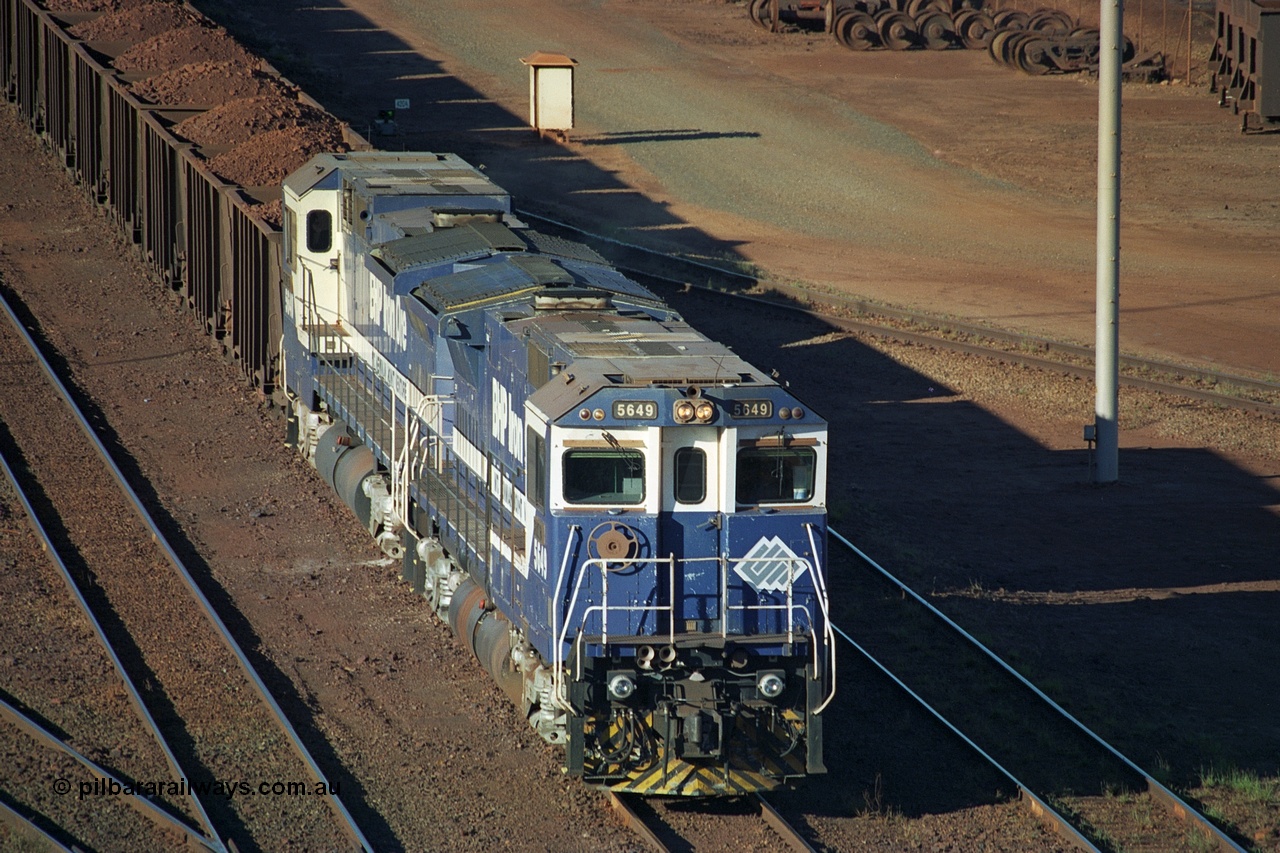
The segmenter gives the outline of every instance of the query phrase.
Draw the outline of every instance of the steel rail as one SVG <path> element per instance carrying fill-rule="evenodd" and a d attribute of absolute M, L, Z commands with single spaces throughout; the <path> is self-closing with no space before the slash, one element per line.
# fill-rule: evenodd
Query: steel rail
<path fill-rule="evenodd" d="M 767 283 L 785 298 L 773 298 L 758 294 L 742 294 L 610 260 L 611 265 L 620 270 L 745 301 L 786 310 L 826 322 L 845 330 L 911 342 L 1088 378 L 1094 376 L 1094 349 L 1090 347 L 892 307 L 827 292 L 806 290 L 776 282 Z M 1280 398 L 1280 383 L 1152 359 L 1121 355 L 1118 362 L 1125 371 L 1155 374 L 1176 374 L 1211 385 Z M 1171 381 L 1153 379 L 1122 373 L 1120 379 L 1122 385 L 1183 396 L 1236 409 L 1280 416 L 1280 406 Z M 520 217 L 538 220 L 589 239 L 755 285 L 767 281 L 760 276 L 741 273 L 725 267 L 659 251 L 587 231 L 571 224 L 524 210 L 517 211 Z M 905 329 L 866 319 L 860 320 L 788 302 L 786 298 L 825 304 L 862 315 L 932 328 L 948 333 L 1000 342 L 1016 350 L 958 341 L 936 334 Z M 1039 357 L 1021 351 L 1025 348 L 1064 355 L 1084 363 Z"/>
<path fill-rule="evenodd" d="M 855 331 L 987 358 L 995 358 L 1002 361 L 1052 372 L 1064 373 L 1086 379 L 1094 379 L 1094 368 L 1091 362 L 1083 364 L 1046 358 L 1021 352 L 942 338 L 924 333 L 878 325 L 873 323 L 796 308 L 799 312 L 849 331 Z M 1123 374 L 1119 381 L 1125 386 L 1181 396 L 1226 407 L 1280 417 L 1280 406 L 1183 384 Z M 1140 366 L 1134 359 L 1128 359 L 1129 366 L 1150 370 L 1179 370 L 1169 364 L 1158 368 L 1159 362 L 1142 362 Z M 775 306 L 777 302 L 748 296 L 737 297 Z M 1268 386 L 1271 393 L 1280 394 L 1280 386 Z M 1220 384 L 1233 384 L 1224 377 Z M 1087 358 L 1092 358 L 1092 351 L 1086 351 Z"/>
<path fill-rule="evenodd" d="M 176 778 L 191 778 L 174 753 L 146 704 L 135 682 L 129 675 L 100 622 L 62 557 L 58 547 L 40 520 L 25 490 L 13 470 L 5 453 L 0 451 L 0 467 L 21 502 L 30 524 L 94 632 L 126 689 L 131 703 L 152 734 L 163 753 L 170 770 Z M 225 843 L 220 837 L 202 801 L 194 790 L 188 790 L 187 794 L 197 814 L 203 833 L 158 808 L 145 799 L 130 798 L 131 805 L 141 803 L 148 807 L 147 816 L 153 819 L 161 818 L 171 827 L 211 850 L 226 851 Z M 104 778 L 113 777 L 0 699 L 0 710 L 34 737 L 45 740 L 69 753 L 93 773 Z"/>
<path fill-rule="evenodd" d="M 761 811 L 761 816 L 765 822 L 790 848 L 798 853 L 816 853 L 816 849 L 805 840 L 801 835 L 777 810 L 764 796 L 759 794 L 755 796 Z"/>
<path fill-rule="evenodd" d="M 45 845 L 36 849 L 54 851 L 61 853 L 85 853 L 79 846 L 68 847 L 54 837 L 27 817 L 0 799 L 0 820 L 6 820 L 20 832 L 25 833 L 39 844 Z"/>
<path fill-rule="evenodd" d="M 672 848 L 666 844 L 630 804 L 628 800 L 636 795 L 626 795 L 611 791 L 605 791 L 606 796 L 611 806 L 621 817 L 625 825 L 639 836 L 645 845 L 658 853 L 668 853 Z M 760 817 L 780 838 L 789 848 L 797 853 L 816 853 L 816 848 L 810 845 L 790 823 L 761 795 L 757 794 L 752 798 L 760 808 Z"/>
<path fill-rule="evenodd" d="M 834 625 L 832 629 L 847 641 L 885 676 L 906 693 L 939 722 L 972 749 L 1016 786 L 1022 799 L 1036 816 L 1048 822 L 1051 826 L 1079 849 L 1093 853 L 1101 853 L 1101 849 L 1090 842 L 1062 815 L 1037 795 L 996 759 L 965 734 L 922 697 L 908 686 L 847 633 Z"/>
<path fill-rule="evenodd" d="M 97 778 L 114 784 L 127 791 L 130 786 L 110 772 L 72 747 L 56 735 L 6 701 L 0 698 L 0 715 L 6 718 L 34 739 L 40 741 L 70 757 Z M 162 828 L 174 830 L 184 838 L 212 851 L 227 851 L 227 846 L 219 839 L 211 828 L 212 838 L 201 833 L 176 816 L 166 811 L 141 794 L 131 793 L 125 798 L 129 805 Z M 194 798 L 194 792 L 189 790 L 189 794 Z"/>
<path fill-rule="evenodd" d="M 881 566 L 872 558 L 834 529 L 828 528 L 828 533 L 899 589 L 901 593 L 910 597 L 936 618 L 953 630 L 1081 732 L 1146 782 L 1149 793 L 1164 803 L 1177 818 L 1190 821 L 1222 850 L 1243 853 L 1248 853 L 1207 818 L 1085 725 L 977 639 L 916 592 Z M 841 635 L 853 643 L 852 639 L 837 628 Z"/>
<path fill-rule="evenodd" d="M 936 328 L 943 331 L 996 341 L 1010 346 L 1029 347 L 1050 353 L 1055 352 L 1087 362 L 1091 371 L 1095 352 L 1093 347 L 962 321 L 923 312 L 895 308 L 835 293 L 806 291 L 779 283 L 769 282 L 781 292 L 861 314 Z M 1223 371 L 1215 371 L 1167 361 L 1133 356 L 1120 356 L 1120 365 L 1133 370 L 1182 374 L 1191 379 L 1213 384 L 1229 385 L 1243 391 L 1280 395 L 1280 383 L 1263 380 Z M 938 337 L 925 335 L 926 340 L 937 341 Z M 830 318 L 830 314 L 818 313 L 825 318 Z"/>
<path fill-rule="evenodd" d="M 606 791 L 607 800 L 611 806 L 620 816 L 627 827 L 639 836 L 642 842 L 657 853 L 667 853 L 670 849 L 629 804 L 626 797 L 613 791 Z"/>
<path fill-rule="evenodd" d="M 323 785 L 330 806 L 338 817 L 344 831 L 360 850 L 372 852 L 375 848 L 366 838 L 328 779 L 314 759 L 280 706 L 201 588 L 158 526 L 106 447 L 44 355 L 39 346 L 14 312 L 5 294 L 0 290 L 0 306 L 74 416 L 82 432 L 86 435 L 128 499 L 137 515 L 199 605 L 223 644 L 233 655 L 261 698 L 271 711 L 295 752 L 308 768 L 314 780 Z"/>

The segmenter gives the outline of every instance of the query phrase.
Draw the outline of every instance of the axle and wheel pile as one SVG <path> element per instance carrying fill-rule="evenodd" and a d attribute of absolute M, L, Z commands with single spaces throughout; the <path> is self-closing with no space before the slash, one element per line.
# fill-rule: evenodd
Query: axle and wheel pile
<path fill-rule="evenodd" d="M 1086 27 L 1063 11 L 1045 8 L 1032 13 L 1010 8 L 996 9 L 983 8 L 981 0 L 751 0 L 747 12 L 757 25 L 775 32 L 785 25 L 811 29 L 822 28 L 851 50 L 889 49 L 900 50 L 919 48 L 941 50 L 957 47 L 987 51 L 994 61 L 1030 74 L 1065 73 L 1097 69 L 1101 35 L 1096 28 Z M 1155 53 L 1135 61 L 1135 45 L 1126 37 L 1123 43 L 1123 60 L 1129 70 L 1162 68 L 1164 59 Z"/>

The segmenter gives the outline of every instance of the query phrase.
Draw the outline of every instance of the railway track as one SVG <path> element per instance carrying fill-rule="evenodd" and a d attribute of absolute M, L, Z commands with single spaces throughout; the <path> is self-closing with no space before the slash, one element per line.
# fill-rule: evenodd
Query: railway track
<path fill-rule="evenodd" d="M 719 802 L 712 804 L 667 804 L 650 802 L 636 796 L 608 793 L 608 800 L 614 809 L 649 849 L 663 853 L 670 851 L 694 851 L 710 846 L 720 849 L 754 849 L 762 842 L 761 833 L 769 835 L 763 842 L 771 849 L 784 849 L 804 853 L 811 853 L 816 849 L 762 796 L 749 797 L 728 805 Z M 682 816 L 672 814 L 677 810 L 693 809 L 698 818 L 714 821 L 714 827 L 706 832 L 715 838 L 701 839 L 697 828 L 691 828 L 687 812 Z"/>
<path fill-rule="evenodd" d="M 107 763 L 89 758 L 72 726 L 51 725 L 40 709 L 81 702 L 70 671 L 71 695 L 32 695 L 0 703 L 0 716 L 23 735 L 58 755 L 59 768 L 71 768 L 52 779 L 23 779 L 5 786 L 18 800 L 33 787 L 50 787 L 67 804 L 72 798 L 97 812 L 125 802 L 156 824 L 158 836 L 129 841 L 137 849 L 167 849 L 183 843 L 211 850 L 280 849 L 283 844 L 300 843 L 310 849 L 373 850 L 341 798 L 339 786 L 324 774 L 251 661 L 211 603 L 177 545 L 171 543 L 134 488 L 99 432 L 108 432 L 98 416 L 81 410 L 46 354 L 0 290 L 0 307 L 8 320 L 0 337 L 0 356 L 8 363 L 6 403 L 0 402 L 0 422 L 5 427 L 4 471 L 47 552 L 107 653 L 132 706 L 164 753 L 164 773 L 127 762 L 127 754 L 148 748 L 137 743 L 113 751 Z M 6 805 L 8 809 L 69 845 L 83 841 L 36 807 Z"/>
<path fill-rule="evenodd" d="M 35 497 L 23 484 L 9 456 L 16 456 L 14 448 L 6 447 L 0 451 L 0 467 L 40 542 L 41 549 L 55 565 L 63 580 L 111 661 L 114 671 L 127 691 L 130 702 L 163 752 L 167 768 L 174 777 L 186 778 L 190 775 L 163 734 L 139 686 L 131 676 L 107 631 L 68 564 L 70 554 L 64 560 L 63 547 L 40 519 L 40 513 L 34 505 Z M 77 764 L 92 780 L 88 790 L 122 791 L 133 784 L 83 754 L 39 719 L 11 702 L 0 700 L 0 717 L 42 746 Z M 217 835 L 202 798 L 196 792 L 189 792 L 185 802 L 197 819 L 187 819 L 140 795 L 120 793 L 120 798 L 129 806 L 153 822 L 162 833 L 167 832 L 174 838 L 212 850 L 223 850 L 227 847 Z M 6 812 L 28 832 L 59 849 L 68 849 L 61 841 L 29 817 L 6 805 Z M 52 782 L 53 793 L 70 794 L 70 774 L 63 770 Z M 82 800 L 85 788 L 82 779 L 76 793 Z"/>
<path fill-rule="evenodd" d="M 1085 851 L 1109 851 L 1143 844 L 1145 849 L 1200 851 L 1210 849 L 1243 853 L 1246 849 L 1186 801 L 1092 731 L 992 651 L 835 530 L 829 531 L 831 537 L 872 579 L 858 600 L 879 602 L 879 623 L 864 616 L 856 621 L 862 626 L 891 624 L 910 636 L 909 650 L 881 630 L 859 643 L 838 627 L 837 633 L 938 721 L 1015 785 L 1021 802 L 1072 846 Z M 1127 839 L 1112 815 L 1121 801 L 1124 808 L 1143 808 L 1151 818 L 1142 838 Z M 936 672 L 965 674 L 939 685 Z M 878 583 L 882 588 L 877 596 L 870 589 Z"/>
<path fill-rule="evenodd" d="M 831 535 L 870 580 L 853 599 L 871 602 L 878 615 L 860 614 L 858 625 L 893 625 L 893 631 L 875 631 L 861 643 L 839 627 L 836 632 L 912 702 L 1008 781 L 1021 803 L 1069 848 L 1102 853 L 1124 849 L 1244 853 L 1245 848 L 1192 805 L 1097 735 L 997 655 L 837 532 Z M 789 850 L 822 850 L 820 833 L 815 847 L 762 797 L 724 809 L 724 804 L 664 804 L 610 794 L 609 802 L 648 849 L 659 851 L 715 849 L 753 849 L 761 818 Z M 1144 812 L 1142 837 L 1130 837 L 1134 821 L 1119 810 Z M 938 683 L 939 673 L 964 673 L 964 678 Z M 834 566 L 833 576 L 849 577 L 851 566 Z M 908 638 L 894 648 L 893 638 Z M 703 833 L 714 834 L 714 840 L 702 840 Z"/>
<path fill-rule="evenodd" d="M 751 290 L 766 282 L 758 276 L 739 273 L 725 268 L 624 243 L 522 210 L 520 215 L 541 224 L 577 236 L 625 272 L 666 283 L 716 292 L 731 298 L 810 316 L 843 331 L 883 337 L 1090 379 L 1094 376 L 1093 351 L 1091 347 L 998 329 L 939 316 L 880 305 L 834 293 L 819 292 L 770 281 L 766 293 Z M 1121 385 L 1176 395 L 1219 406 L 1280 417 L 1280 382 L 1133 356 L 1120 356 Z"/>
<path fill-rule="evenodd" d="M 926 337 L 925 336 L 924 341 L 936 341 L 936 338 L 930 338 Z M 989 350 L 985 352 L 989 354 Z M 883 311 L 881 311 L 881 314 L 883 314 Z"/>

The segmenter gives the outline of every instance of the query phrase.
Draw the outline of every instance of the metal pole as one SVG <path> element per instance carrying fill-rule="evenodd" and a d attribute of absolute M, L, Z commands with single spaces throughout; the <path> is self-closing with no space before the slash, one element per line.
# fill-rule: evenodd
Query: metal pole
<path fill-rule="evenodd" d="M 1192 41 L 1193 15 L 1192 0 L 1188 0 L 1187 11 L 1187 51 L 1185 85 L 1191 86 Z"/>
<path fill-rule="evenodd" d="M 1096 336 L 1096 417 L 1097 463 L 1093 480 L 1099 484 L 1118 480 L 1118 379 L 1119 319 L 1119 217 L 1122 31 L 1123 23 L 1123 0 L 1102 0 L 1100 25 L 1098 155 Z"/>
<path fill-rule="evenodd" d="M 1168 16 L 1169 0 L 1165 0 L 1162 4 L 1162 29 L 1161 52 L 1166 55 L 1168 54 L 1168 32 L 1167 28 Z"/>

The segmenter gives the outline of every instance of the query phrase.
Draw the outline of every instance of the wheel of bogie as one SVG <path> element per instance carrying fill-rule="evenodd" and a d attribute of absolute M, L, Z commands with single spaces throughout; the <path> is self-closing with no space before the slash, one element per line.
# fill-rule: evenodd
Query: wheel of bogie
<path fill-rule="evenodd" d="M 988 53 L 996 63 L 1008 66 L 1011 64 L 1011 46 L 1025 34 L 1022 30 L 1002 30 L 997 32 L 988 46 Z"/>
<path fill-rule="evenodd" d="M 903 11 L 914 20 L 918 20 L 924 13 L 931 11 L 937 11 L 950 15 L 951 11 L 949 0 L 910 0 Z"/>
<path fill-rule="evenodd" d="M 1032 15 L 1027 21 L 1027 29 L 1051 36 L 1066 36 L 1074 26 L 1074 22 L 1067 15 L 1056 10 L 1040 10 Z"/>
<path fill-rule="evenodd" d="M 1016 31 L 1002 43 L 998 59 L 1000 63 L 1010 68 L 1016 68 L 1018 51 L 1022 43 L 1030 39 L 1037 38 L 1036 34 L 1020 31 Z"/>
<path fill-rule="evenodd" d="M 1009 26 L 1019 29 L 1025 30 L 1030 17 L 1028 13 L 1015 9 L 1009 19 Z"/>
<path fill-rule="evenodd" d="M 1002 29 L 1025 30 L 1029 16 L 1027 13 L 1014 9 L 1003 9 L 993 15 L 993 22 L 996 29 Z"/>
<path fill-rule="evenodd" d="M 1060 9 L 1056 9 L 1051 13 L 1060 23 L 1062 29 L 1068 32 L 1079 25 L 1079 21 L 1066 12 Z"/>
<path fill-rule="evenodd" d="M 995 31 L 992 35 L 992 38 L 988 41 L 986 49 L 993 62 L 1002 63 L 1001 54 L 1003 50 L 1004 42 L 1018 31 L 1013 30 L 1004 29 Z"/>
<path fill-rule="evenodd" d="M 956 33 L 959 33 L 960 39 L 969 50 L 983 50 L 991 43 L 992 37 L 996 35 L 996 25 L 989 14 L 979 9 L 972 9 L 973 14 L 965 21 L 965 27 L 956 27 Z"/>
<path fill-rule="evenodd" d="M 879 46 L 881 42 L 879 33 L 875 22 L 870 15 L 859 12 L 855 12 L 841 17 L 837 22 L 837 36 L 843 45 L 852 50 L 865 50 Z"/>
<path fill-rule="evenodd" d="M 751 0 L 748 7 L 748 15 L 754 24 L 766 29 L 769 29 L 771 25 L 771 19 L 769 7 L 770 0 Z"/>
<path fill-rule="evenodd" d="M 918 42 L 918 34 L 913 20 L 902 12 L 885 10 L 874 18 L 881 41 L 885 46 L 893 50 L 907 50 Z"/>
<path fill-rule="evenodd" d="M 955 16 L 955 23 L 956 33 L 966 48 L 974 50 L 985 49 L 992 39 L 995 33 L 993 22 L 987 13 L 979 10 L 968 9 L 962 11 Z"/>
<path fill-rule="evenodd" d="M 933 50 L 945 50 L 955 43 L 956 39 L 955 27 L 950 15 L 933 9 L 922 13 L 915 21 L 920 40 L 926 49 Z"/>
<path fill-rule="evenodd" d="M 1056 10 L 1056 16 L 1061 23 L 1064 30 L 1068 32 L 1080 25 L 1079 21 L 1066 12 L 1061 10 Z"/>
<path fill-rule="evenodd" d="M 1031 14 L 1027 22 L 1027 29 L 1040 32 L 1045 31 L 1040 29 L 1043 25 L 1056 23 L 1051 19 L 1045 18 L 1049 10 L 1041 9 Z"/>
<path fill-rule="evenodd" d="M 836 16 L 832 26 L 832 33 L 836 40 L 844 44 L 844 39 L 842 36 L 842 31 L 846 23 L 855 13 L 852 9 L 845 9 L 841 10 Z"/>
<path fill-rule="evenodd" d="M 1133 59 L 1136 54 L 1136 49 L 1134 44 L 1128 36 L 1123 36 L 1122 51 L 1122 63 L 1128 62 Z"/>
<path fill-rule="evenodd" d="M 1065 38 L 1064 45 L 1068 55 L 1076 58 L 1076 63 L 1081 69 L 1097 66 L 1100 49 L 1100 33 L 1097 29 L 1089 28 L 1076 28 Z"/>
<path fill-rule="evenodd" d="M 1018 68 L 1028 74 L 1037 76 L 1046 74 L 1055 66 L 1049 57 L 1053 44 L 1048 40 L 1034 35 L 1019 40 L 1017 45 L 1014 59 Z"/>

